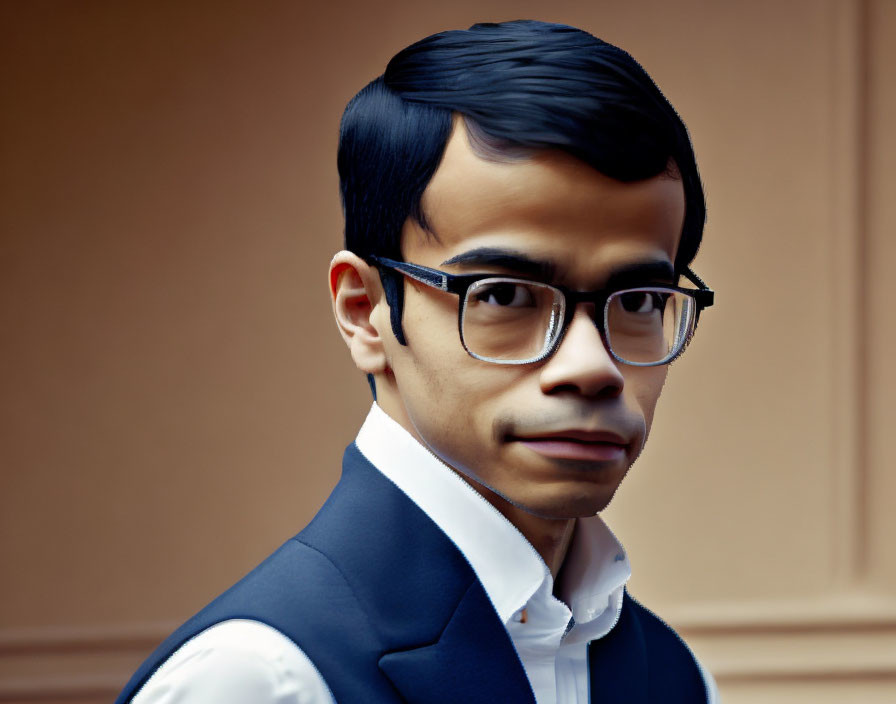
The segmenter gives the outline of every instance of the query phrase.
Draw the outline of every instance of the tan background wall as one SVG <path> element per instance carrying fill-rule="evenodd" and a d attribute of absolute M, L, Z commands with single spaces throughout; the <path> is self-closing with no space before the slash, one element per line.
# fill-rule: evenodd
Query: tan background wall
<path fill-rule="evenodd" d="M 330 320 L 324 270 L 342 235 L 334 155 L 343 104 L 400 48 L 432 31 L 527 16 L 575 24 L 630 50 L 656 79 L 690 126 L 707 191 L 710 222 L 696 268 L 719 293 L 691 350 L 674 367 L 648 448 L 607 514 L 633 556 L 633 592 L 680 628 L 718 679 L 726 702 L 896 702 L 896 480 L 891 401 L 896 393 L 896 280 L 890 271 L 896 260 L 896 82 L 896 2 L 892 0 L 609 1 L 363 2 L 48 2 L 12 0 L 0 8 L 0 702 L 107 701 L 159 639 L 307 522 L 338 477 L 339 457 L 365 414 L 370 399 Z"/>

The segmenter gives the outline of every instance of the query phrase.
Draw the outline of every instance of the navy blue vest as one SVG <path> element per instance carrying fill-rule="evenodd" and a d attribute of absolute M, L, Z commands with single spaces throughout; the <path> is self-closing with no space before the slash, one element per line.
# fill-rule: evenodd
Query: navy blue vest
<path fill-rule="evenodd" d="M 315 664 L 339 704 L 410 702 L 424 704 L 534 704 L 534 696 L 512 642 L 469 563 L 439 528 L 399 489 L 366 460 L 354 444 L 345 453 L 342 478 L 319 513 L 305 529 L 172 634 L 138 669 L 115 703 L 128 703 L 159 665 L 186 641 L 216 623 L 233 618 L 253 619 L 271 625 L 293 640 Z M 693 656 L 674 631 L 626 594 L 619 622 L 607 636 L 588 645 L 591 702 L 602 704 L 705 704 L 708 695 Z"/>

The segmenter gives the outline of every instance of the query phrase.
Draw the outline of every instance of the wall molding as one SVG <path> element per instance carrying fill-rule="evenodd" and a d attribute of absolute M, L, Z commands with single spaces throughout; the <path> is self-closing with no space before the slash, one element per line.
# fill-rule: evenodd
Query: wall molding
<path fill-rule="evenodd" d="M 143 648 L 159 642 L 180 624 L 175 621 L 127 624 L 72 626 L 44 626 L 13 628 L 0 628 L 0 658 L 11 653 L 44 652 L 99 651 L 114 649 Z"/>
<path fill-rule="evenodd" d="M 830 340 L 833 368 L 829 377 L 831 400 L 831 426 L 828 439 L 832 461 L 831 547 L 833 551 L 834 578 L 841 589 L 859 584 L 867 571 L 867 440 L 867 360 L 865 350 L 868 331 L 865 309 L 866 285 L 867 120 L 867 10 L 865 0 L 834 0 L 830 7 L 830 46 L 828 72 L 832 100 L 826 126 L 831 145 L 830 196 L 827 206 L 832 235 L 829 264 L 829 280 L 845 282 L 831 297 L 830 304 L 838 324 Z"/>
<path fill-rule="evenodd" d="M 861 623 L 852 625 L 837 622 L 832 628 L 813 623 L 804 629 L 780 626 L 769 629 L 732 627 L 720 624 L 713 630 L 698 630 L 680 629 L 683 636 L 720 683 L 747 681 L 753 684 L 778 681 L 884 679 L 896 682 L 896 623 L 880 624 Z"/>
<path fill-rule="evenodd" d="M 99 702 L 111 701 L 143 659 L 179 624 L 173 621 L 153 623 L 0 629 L 0 702 L 80 701 Z"/>
<path fill-rule="evenodd" d="M 802 600 L 780 600 L 764 602 L 734 602 L 684 606 L 667 610 L 670 620 L 720 683 L 743 681 L 754 683 L 789 681 L 880 679 L 896 681 L 896 598 L 857 591 Z"/>
<path fill-rule="evenodd" d="M 839 598 L 801 602 L 723 603 L 667 609 L 669 619 L 720 683 L 747 681 L 754 682 L 879 679 L 896 681 L 896 600 L 858 595 L 846 595 Z M 178 625 L 174 622 L 99 626 L 0 629 L 0 702 L 80 701 L 107 701 L 114 697 L 144 657 Z"/>

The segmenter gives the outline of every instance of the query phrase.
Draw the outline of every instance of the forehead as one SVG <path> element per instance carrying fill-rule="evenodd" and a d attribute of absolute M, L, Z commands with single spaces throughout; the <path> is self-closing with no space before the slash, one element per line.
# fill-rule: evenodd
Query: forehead
<path fill-rule="evenodd" d="M 564 152 L 543 149 L 526 158 L 500 160 L 481 157 L 471 146 L 462 121 L 456 120 L 441 162 L 424 193 L 421 204 L 434 238 L 409 219 L 402 234 L 402 252 L 406 260 L 434 266 L 464 251 L 480 247 L 510 248 L 553 263 L 570 279 L 591 283 L 620 266 L 643 260 L 674 262 L 684 217 L 684 191 L 680 180 L 666 175 L 627 184 L 610 178 Z"/>

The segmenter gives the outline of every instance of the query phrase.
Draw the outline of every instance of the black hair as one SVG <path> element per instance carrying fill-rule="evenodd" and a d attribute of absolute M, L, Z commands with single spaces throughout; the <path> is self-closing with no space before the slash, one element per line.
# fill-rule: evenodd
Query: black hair
<path fill-rule="evenodd" d="M 498 152 L 550 148 L 566 151 L 605 175 L 627 183 L 666 173 L 674 161 L 673 176 L 682 179 L 686 203 L 683 231 L 674 266 L 680 272 L 692 261 L 700 244 L 705 218 L 705 201 L 693 149 L 684 123 L 643 68 L 626 52 L 577 28 L 529 20 L 511 22 L 474 24 L 470 29 L 439 32 L 407 47 L 392 58 L 383 75 L 369 83 L 348 104 L 341 122 L 338 163 L 345 220 L 345 248 L 366 259 L 373 255 L 401 260 L 401 229 L 409 217 L 428 230 L 420 198 L 438 166 L 451 131 L 453 113 L 462 114 L 471 132 Z M 380 269 L 395 336 L 406 345 L 402 329 L 403 282 L 399 274 Z"/>

